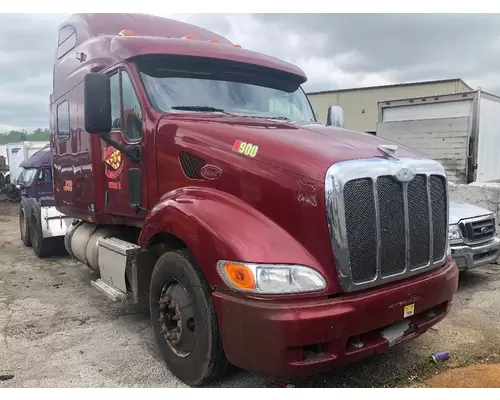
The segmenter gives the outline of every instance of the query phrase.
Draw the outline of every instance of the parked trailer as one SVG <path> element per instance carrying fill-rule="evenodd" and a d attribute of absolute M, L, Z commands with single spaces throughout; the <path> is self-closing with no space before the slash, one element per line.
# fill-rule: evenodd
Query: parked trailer
<path fill-rule="evenodd" d="M 447 316 L 458 284 L 458 270 L 447 241 L 448 191 L 443 166 L 410 150 L 400 149 L 398 162 L 384 152 L 387 140 L 319 124 L 301 86 L 307 79 L 302 70 L 288 63 L 241 48 L 220 35 L 192 25 L 147 15 L 125 14 L 76 14 L 60 26 L 55 62 L 51 111 L 54 193 L 57 210 L 76 219 L 64 238 L 69 253 L 101 274 L 92 284 L 114 301 L 129 301 L 148 306 L 157 344 L 169 369 L 188 385 L 203 385 L 221 376 L 229 365 L 277 377 L 290 377 L 318 372 L 383 351 L 397 343 L 418 336 Z M 387 329 L 397 330 L 398 335 L 389 335 Z M 410 189 L 415 196 L 404 195 Z"/>
<path fill-rule="evenodd" d="M 378 103 L 379 115 L 376 135 L 381 137 L 412 148 L 440 162 L 445 168 L 448 178 L 452 181 L 459 183 L 498 181 L 500 177 L 500 158 L 496 155 L 500 144 L 500 98 L 480 90 L 465 93 L 415 98 L 403 100 L 389 100 Z"/>
<path fill-rule="evenodd" d="M 12 184 L 18 179 L 20 174 L 22 170 L 21 163 L 26 161 L 35 153 L 49 144 L 50 143 L 46 141 L 34 142 L 25 141 L 21 142 L 11 143 L 7 144 L 7 156 L 10 175 Z"/>
<path fill-rule="evenodd" d="M 7 145 L 0 145 L 0 157 L 3 157 L 5 161 L 5 164 L 8 165 L 8 156 Z"/>

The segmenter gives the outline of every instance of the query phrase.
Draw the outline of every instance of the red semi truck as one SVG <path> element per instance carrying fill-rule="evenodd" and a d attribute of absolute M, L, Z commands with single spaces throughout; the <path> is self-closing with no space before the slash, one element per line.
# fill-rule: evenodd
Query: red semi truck
<path fill-rule="evenodd" d="M 169 369 L 187 385 L 203 385 L 221 376 L 229 365 L 277 377 L 291 377 L 319 372 L 383 351 L 397 343 L 420 335 L 447 315 L 457 288 L 458 272 L 448 248 L 448 191 L 444 167 L 419 153 L 373 136 L 319 124 L 301 87 L 307 77 L 297 66 L 236 46 L 224 37 L 192 25 L 147 15 L 115 14 L 75 14 L 60 26 L 54 68 L 53 91 L 50 100 L 55 207 L 74 220 L 64 237 L 66 251 L 101 274 L 92 284 L 113 300 L 147 304 L 158 346 Z"/>

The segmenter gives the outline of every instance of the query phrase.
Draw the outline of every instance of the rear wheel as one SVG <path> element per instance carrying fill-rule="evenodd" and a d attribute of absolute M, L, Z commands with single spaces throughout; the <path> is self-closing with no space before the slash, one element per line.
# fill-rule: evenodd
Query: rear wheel
<path fill-rule="evenodd" d="M 43 258 L 60 254 L 64 248 L 64 237 L 55 237 L 43 238 L 41 215 L 41 205 L 36 201 L 31 208 L 30 229 L 30 234 L 32 246 L 35 253 L 39 258 Z"/>
<path fill-rule="evenodd" d="M 201 271 L 190 252 L 184 249 L 165 253 L 159 259 L 156 264 L 152 275 L 150 287 L 150 315 L 156 340 L 166 364 L 172 373 L 185 383 L 191 386 L 201 386 L 222 376 L 227 371 L 228 363 L 224 353 L 217 320 L 208 285 Z"/>
<path fill-rule="evenodd" d="M 35 200 L 31 198 L 22 198 L 19 209 L 19 220 L 21 240 L 24 246 L 29 247 L 32 245 L 31 240 L 30 228 L 31 214 L 32 205 L 35 203 Z"/>

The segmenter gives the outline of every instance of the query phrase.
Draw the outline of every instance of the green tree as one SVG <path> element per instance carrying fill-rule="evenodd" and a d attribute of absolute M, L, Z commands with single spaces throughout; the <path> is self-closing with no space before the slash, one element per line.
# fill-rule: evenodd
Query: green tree
<path fill-rule="evenodd" d="M 4 144 L 17 142 L 22 141 L 48 141 L 50 137 L 50 133 L 49 129 L 45 128 L 38 128 L 32 132 L 28 132 L 25 130 L 17 131 L 19 130 L 12 130 L 9 132 L 0 133 L 0 144 Z"/>

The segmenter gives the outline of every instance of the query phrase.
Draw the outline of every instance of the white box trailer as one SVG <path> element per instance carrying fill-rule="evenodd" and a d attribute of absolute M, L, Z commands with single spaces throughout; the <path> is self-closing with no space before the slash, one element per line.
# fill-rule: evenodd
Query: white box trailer
<path fill-rule="evenodd" d="M 8 164 L 7 147 L 7 145 L 0 145 L 0 156 L 3 156 L 5 160 L 7 166 Z"/>
<path fill-rule="evenodd" d="M 20 166 L 22 162 L 27 160 L 36 152 L 44 147 L 50 143 L 47 141 L 36 141 L 32 142 L 26 141 L 21 142 L 11 143 L 7 144 L 7 156 L 9 169 L 12 183 L 16 182 L 22 170 Z"/>
<path fill-rule="evenodd" d="M 445 168 L 449 180 L 457 183 L 488 182 L 500 180 L 500 158 L 497 153 L 500 148 L 500 97 L 479 90 L 465 93 L 399 100 L 388 100 L 377 103 L 379 112 L 376 135 L 417 150 L 442 163 Z"/>

